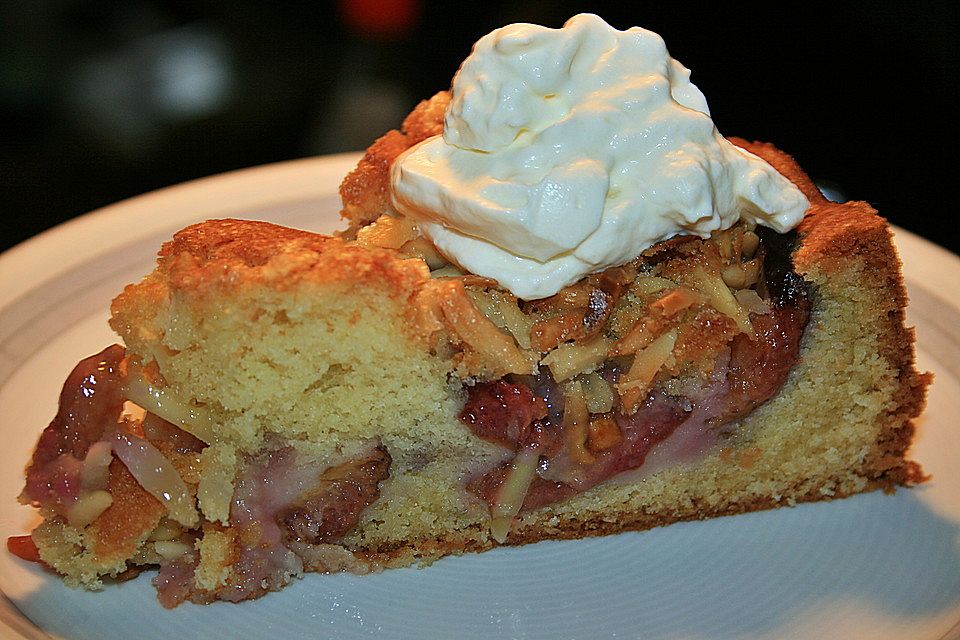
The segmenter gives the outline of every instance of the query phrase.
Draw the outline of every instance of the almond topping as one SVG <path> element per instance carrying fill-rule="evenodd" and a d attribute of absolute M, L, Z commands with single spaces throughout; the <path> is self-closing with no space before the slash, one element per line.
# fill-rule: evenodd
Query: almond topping
<path fill-rule="evenodd" d="M 539 463 L 539 452 L 533 448 L 526 448 L 518 452 L 511 464 L 508 473 L 501 486 L 491 510 L 491 523 L 490 528 L 492 537 L 499 543 L 505 543 L 514 518 L 519 512 L 522 506 L 530 485 L 536 474 L 536 470 Z"/>
<path fill-rule="evenodd" d="M 731 288 L 736 289 L 743 289 L 751 286 L 756 283 L 759 278 L 762 265 L 758 258 L 744 263 L 737 262 L 724 267 L 721 273 L 724 283 Z"/>
<path fill-rule="evenodd" d="M 541 352 L 546 352 L 563 342 L 574 337 L 583 331 L 585 315 L 583 311 L 573 311 L 535 322 L 530 330 L 530 343 L 533 348 Z"/>
<path fill-rule="evenodd" d="M 622 439 L 621 433 L 616 421 L 609 417 L 600 417 L 592 418 L 589 423 L 587 445 L 590 450 L 596 453 L 610 448 L 620 443 Z"/>
<path fill-rule="evenodd" d="M 525 302 L 524 310 L 529 313 L 548 315 L 561 313 L 572 310 L 582 310 L 588 308 L 590 301 L 590 297 L 593 287 L 589 285 L 587 281 L 580 281 L 563 289 L 556 294 L 547 298 Z"/>
<path fill-rule="evenodd" d="M 591 464 L 596 460 L 586 447 L 587 434 L 590 418 L 585 397 L 581 385 L 578 381 L 572 381 L 563 386 L 564 403 L 563 426 L 566 447 L 572 461 L 579 464 Z"/>
<path fill-rule="evenodd" d="M 581 381 L 587 404 L 590 413 L 606 413 L 612 410 L 615 400 L 615 394 L 611 386 L 602 376 L 595 372 L 584 375 Z"/>
<path fill-rule="evenodd" d="M 637 321 L 627 334 L 615 343 L 611 351 L 610 356 L 628 355 L 635 353 L 648 345 L 655 339 L 656 335 L 662 331 L 664 326 L 664 321 L 650 317 L 645 317 Z"/>
<path fill-rule="evenodd" d="M 699 301 L 699 297 L 693 292 L 683 287 L 671 291 L 655 301 L 650 305 L 652 310 L 658 311 L 667 317 L 671 317 L 688 308 Z"/>
<path fill-rule="evenodd" d="M 505 329 L 509 332 L 523 349 L 531 349 L 530 339 L 533 320 L 519 308 L 517 298 L 508 292 L 496 288 L 482 289 L 470 287 L 466 291 L 481 312 L 489 318 L 498 328 Z"/>
<path fill-rule="evenodd" d="M 739 304 L 751 313 L 761 315 L 770 313 L 770 308 L 767 303 L 763 300 L 755 290 L 751 289 L 743 289 L 735 292 L 735 296 Z"/>
<path fill-rule="evenodd" d="M 709 273 L 700 265 L 693 269 L 691 274 L 693 281 L 697 283 L 697 288 L 707 299 L 708 303 L 721 313 L 733 319 L 740 331 L 752 335 L 753 329 L 747 313 L 739 304 L 733 294 L 720 276 Z"/>
<path fill-rule="evenodd" d="M 650 295 L 668 289 L 673 289 L 678 285 L 671 280 L 665 278 L 653 276 L 647 277 L 640 277 L 631 285 L 631 289 L 636 295 L 641 296 Z"/>
<path fill-rule="evenodd" d="M 613 342 L 605 337 L 597 337 L 590 341 L 582 344 L 574 343 L 562 344 L 542 359 L 542 364 L 548 366 L 555 380 L 561 382 L 569 379 L 581 373 L 588 373 L 593 371 L 605 360 Z"/>
<path fill-rule="evenodd" d="M 440 291 L 440 307 L 446 326 L 474 351 L 481 358 L 492 375 L 503 375 L 507 373 L 530 374 L 534 372 L 536 364 L 535 357 L 520 350 L 513 338 L 500 331 L 477 307 L 467 295 L 462 283 L 458 280 L 443 282 L 443 287 Z"/>
<path fill-rule="evenodd" d="M 743 233 L 742 242 L 742 255 L 748 258 L 751 258 L 755 255 L 760 243 L 760 238 L 754 231 L 747 231 Z"/>
<path fill-rule="evenodd" d="M 621 411 L 626 414 L 632 414 L 646 395 L 647 390 L 661 368 L 671 359 L 672 351 L 676 342 L 678 330 L 672 329 L 659 337 L 643 350 L 637 352 L 630 370 L 620 380 L 617 385 L 622 404 Z"/>

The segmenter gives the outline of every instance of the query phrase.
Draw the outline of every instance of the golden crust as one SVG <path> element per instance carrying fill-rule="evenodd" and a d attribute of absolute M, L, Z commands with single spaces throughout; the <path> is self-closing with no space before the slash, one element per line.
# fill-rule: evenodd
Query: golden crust
<path fill-rule="evenodd" d="M 420 102 L 402 123 L 402 130 L 411 146 L 429 138 L 443 133 L 443 123 L 444 115 L 449 104 L 451 96 L 450 91 L 441 91 L 430 98 Z"/>
<path fill-rule="evenodd" d="M 358 285 L 371 285 L 393 293 L 412 290 L 427 277 L 428 273 L 421 261 L 408 259 L 396 252 L 357 246 L 340 239 L 255 221 L 226 219 L 208 221 L 188 227 L 175 235 L 173 240 L 162 247 L 158 262 L 158 274 L 165 275 L 172 288 L 236 287 L 256 283 L 282 288 L 307 280 L 321 285 L 346 281 Z"/>
<path fill-rule="evenodd" d="M 372 144 L 368 149 L 356 168 L 345 178 L 340 187 L 340 194 L 344 207 L 340 214 L 357 227 L 371 223 L 383 213 L 389 210 L 390 202 L 388 189 L 389 177 L 389 167 L 398 156 L 410 146 L 405 135 L 397 130 L 391 130 Z"/>
<path fill-rule="evenodd" d="M 190 226 L 179 232 L 161 248 L 156 269 L 140 283 L 127 286 L 112 304 L 111 326 L 132 345 L 140 337 L 151 340 L 162 329 L 156 325 L 158 310 L 168 306 L 170 300 L 182 294 L 195 306 L 216 305 L 218 299 L 237 295 L 240 291 L 266 287 L 280 292 L 304 285 L 347 289 L 362 287 L 379 291 L 389 298 L 401 302 L 429 278 L 429 271 L 422 261 L 405 257 L 393 251 L 362 247 L 344 240 L 256 221 L 226 219 L 208 221 Z"/>
<path fill-rule="evenodd" d="M 802 240 L 793 257 L 795 268 L 802 275 L 817 273 L 832 275 L 842 274 L 853 257 L 859 262 L 857 269 L 858 285 L 879 292 L 876 308 L 867 311 L 880 323 L 879 354 L 899 372 L 899 383 L 895 398 L 896 409 L 886 417 L 884 430 L 869 460 L 878 485 L 888 491 L 896 484 L 911 485 L 927 479 L 919 465 L 904 458 L 914 435 L 913 418 L 919 416 L 925 405 L 926 389 L 932 380 L 932 374 L 917 372 L 915 362 L 915 331 L 905 326 L 906 289 L 888 223 L 866 202 L 835 203 L 826 199 L 792 157 L 770 144 L 733 138 L 733 142 L 764 159 L 800 188 L 810 201 L 811 206 L 798 230 Z"/>
<path fill-rule="evenodd" d="M 389 169 L 396 157 L 412 146 L 430 137 L 442 134 L 443 116 L 450 99 L 450 92 L 444 91 L 436 94 L 428 100 L 421 101 L 405 119 L 400 130 L 391 130 L 373 143 L 353 171 L 347 175 L 339 188 L 344 207 L 340 214 L 351 222 L 351 229 L 369 224 L 382 214 L 391 210 L 389 191 Z"/>

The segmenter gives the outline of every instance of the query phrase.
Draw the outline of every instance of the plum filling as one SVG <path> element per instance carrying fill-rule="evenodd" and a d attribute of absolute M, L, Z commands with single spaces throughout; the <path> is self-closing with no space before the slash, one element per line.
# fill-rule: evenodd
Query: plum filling
<path fill-rule="evenodd" d="M 301 464 L 295 451 L 289 447 L 279 447 L 250 458 L 237 478 L 227 531 L 233 542 L 232 564 L 222 583 L 213 589 L 197 590 L 194 579 L 201 558 L 193 549 L 171 561 L 163 563 L 154 581 L 161 604 L 171 609 L 186 600 L 205 604 L 217 600 L 240 602 L 280 589 L 306 569 L 329 571 L 348 569 L 363 573 L 364 566 L 345 551 L 336 554 L 329 549 L 357 525 L 362 511 L 379 497 L 379 483 L 389 476 L 390 457 L 381 445 L 346 462 L 321 471 L 309 464 Z"/>
<path fill-rule="evenodd" d="M 284 539 L 287 545 L 337 543 L 357 525 L 361 511 L 375 502 L 379 496 L 379 483 L 388 478 L 391 461 L 390 455 L 383 446 L 377 446 L 368 454 L 330 468 L 323 472 L 316 483 L 302 492 L 276 513 L 274 519 L 284 532 Z"/>
<path fill-rule="evenodd" d="M 129 360 L 122 346 L 114 345 L 78 363 L 63 386 L 58 413 L 43 432 L 29 466 L 21 500 L 41 508 L 45 517 L 79 529 L 89 529 L 90 537 L 133 552 L 140 545 L 129 571 L 148 565 L 160 565 L 154 581 L 161 604 L 169 609 L 187 600 L 203 603 L 215 600 L 242 601 L 282 587 L 305 569 L 366 571 L 370 568 L 337 545 L 357 524 L 363 511 L 380 497 L 379 484 L 389 476 L 391 457 L 383 446 L 374 442 L 351 459 L 319 464 L 298 454 L 293 448 L 276 444 L 243 459 L 234 479 L 230 514 L 226 527 L 204 521 L 195 507 L 204 441 L 148 410 L 137 420 L 124 412 L 128 394 L 149 385 L 164 394 L 162 379 Z M 214 588 L 198 588 L 196 576 L 202 560 L 197 544 L 209 530 L 226 538 L 228 564 L 222 579 Z M 42 549 L 31 536 L 15 536 L 8 539 L 9 551 L 26 560 L 41 562 Z M 156 408 L 172 418 L 197 414 L 189 405 L 170 408 L 178 402 L 167 393 Z M 110 491 L 117 485 L 115 474 L 129 478 L 128 496 L 113 496 Z M 150 394 L 138 393 L 138 400 L 149 400 Z"/>
<path fill-rule="evenodd" d="M 512 519 L 517 513 L 542 507 L 568 498 L 622 474 L 642 470 L 649 456 L 655 467 L 650 472 L 705 454 L 717 441 L 725 426 L 743 417 L 774 396 L 782 386 L 799 357 L 801 339 L 810 315 L 809 294 L 802 279 L 784 266 L 784 261 L 772 255 L 766 262 L 764 276 L 756 288 L 764 308 L 748 315 L 749 329 L 715 344 L 710 367 L 700 367 L 700 375 L 662 375 L 652 380 L 639 402 L 627 402 L 623 381 L 626 372 L 636 370 L 611 349 L 611 356 L 571 383 L 556 381 L 549 368 L 541 366 L 538 376 L 509 375 L 500 380 L 478 383 L 468 389 L 468 398 L 459 419 L 479 437 L 513 449 L 516 457 L 468 480 L 467 489 L 489 505 L 494 520 L 493 535 L 503 541 L 508 526 L 497 518 Z M 585 388 L 598 385 L 607 389 L 608 402 L 594 400 L 595 408 L 585 407 Z M 676 353 L 678 329 L 660 329 L 669 339 L 666 356 Z M 671 300 L 669 295 L 660 297 L 654 305 L 690 306 L 688 302 Z M 656 324 L 647 317 L 636 322 L 644 330 Z M 648 356 L 661 340 L 648 339 Z M 692 325 L 700 316 L 690 315 Z"/>
<path fill-rule="evenodd" d="M 103 437 L 105 432 L 115 429 L 119 421 L 125 399 L 122 390 L 124 348 L 113 345 L 83 360 L 72 370 L 64 384 L 59 399 L 59 411 L 42 433 L 27 470 L 25 487 L 20 497 L 21 501 L 44 505 L 65 518 L 69 510 L 80 500 L 82 492 L 103 489 L 106 485 L 104 474 L 90 473 L 84 474 L 85 466 L 98 465 L 103 471 L 111 458 L 97 448 L 91 457 L 90 451 Z M 85 465 L 89 457 L 90 465 Z"/>
<path fill-rule="evenodd" d="M 798 356 L 800 341 L 808 313 L 806 302 L 778 309 L 758 322 L 758 338 L 753 340 L 743 336 L 734 340 L 729 353 L 720 357 L 713 373 L 697 391 L 681 396 L 672 395 L 662 388 L 650 392 L 635 413 L 625 415 L 617 409 L 603 414 L 590 414 L 590 424 L 613 425 L 615 444 L 593 454 L 594 459 L 584 463 L 564 481 L 550 480 L 550 468 L 571 456 L 563 448 L 565 440 L 563 419 L 540 414 L 539 408 L 549 403 L 550 391 L 541 396 L 534 393 L 549 388 L 549 374 L 542 374 L 533 390 L 523 382 L 513 384 L 502 380 L 473 386 L 460 419 L 478 436 L 519 450 L 533 447 L 539 452 L 541 470 L 523 500 L 523 509 L 538 508 L 581 492 L 622 472 L 639 468 L 655 445 L 670 437 L 678 427 L 689 422 L 696 423 L 695 431 L 707 437 L 724 425 L 747 414 L 774 395 L 785 381 Z M 509 462 L 470 481 L 469 489 L 491 505 L 510 467 Z M 615 370 L 609 377 L 616 379 Z"/>

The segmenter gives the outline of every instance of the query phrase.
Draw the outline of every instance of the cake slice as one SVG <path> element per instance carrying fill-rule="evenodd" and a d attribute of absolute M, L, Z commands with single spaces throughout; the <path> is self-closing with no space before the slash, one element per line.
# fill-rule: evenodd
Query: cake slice
<path fill-rule="evenodd" d="M 622 356 L 575 354 L 566 362 L 550 355 L 579 346 L 564 340 L 535 363 L 508 327 L 531 325 L 537 311 L 475 277 L 432 277 L 424 262 L 393 251 L 251 221 L 211 221 L 187 228 L 162 248 L 156 271 L 115 300 L 111 323 L 125 342 L 81 363 L 65 385 L 59 414 L 44 433 L 29 472 L 24 498 L 39 503 L 46 520 L 31 534 L 42 559 L 76 585 L 97 588 L 105 576 L 125 576 L 145 566 L 161 566 L 156 581 L 164 604 L 246 599 L 280 587 L 304 571 L 370 571 L 505 545 L 618 532 L 913 484 L 924 478 L 918 465 L 905 458 L 927 380 L 913 368 L 913 334 L 903 326 L 904 293 L 886 224 L 864 203 L 835 204 L 822 198 L 790 159 L 769 145 L 742 143 L 796 182 L 811 200 L 811 210 L 795 236 L 762 235 L 766 295 L 736 296 L 791 310 L 771 332 L 770 349 L 786 349 L 788 366 L 775 354 L 761 373 L 777 378 L 769 400 L 748 408 L 772 390 L 724 406 L 695 387 L 691 392 L 707 409 L 679 409 L 653 393 L 641 400 L 640 416 L 658 416 L 666 435 L 659 447 L 636 444 L 638 426 L 623 420 L 611 371 Z M 621 341 L 682 289 L 639 268 L 600 333 Z M 516 481 L 536 430 L 553 435 L 549 459 L 583 473 Z M 557 394 L 556 371 L 579 383 L 588 418 L 576 425 L 537 401 Z M 633 439 L 616 476 L 595 483 L 590 473 L 626 439 Z M 687 346 L 691 359 L 711 359 L 728 347 L 729 326 L 706 347 Z M 682 310 L 695 323 L 726 317 L 700 300 Z M 141 419 L 121 416 L 127 399 L 150 412 Z M 695 239 L 659 249 L 668 252 L 714 243 Z M 661 373 L 663 391 L 684 381 Z M 158 460 L 167 472 L 156 476 L 145 470 Z M 638 261 L 664 265 L 659 252 Z M 74 495 L 64 478 L 83 479 Z M 581 358 L 600 360 L 580 371 Z M 778 313 L 751 314 L 752 323 Z M 737 377 L 741 389 L 758 382 Z M 635 310 L 644 295 L 656 299 Z"/>
<path fill-rule="evenodd" d="M 390 169 L 410 147 L 442 131 L 450 95 L 442 92 L 416 109 L 400 130 L 376 141 L 341 188 L 350 230 L 335 238 L 251 221 L 215 220 L 188 227 L 163 246 L 154 272 L 116 297 L 110 322 L 123 341 L 79 363 L 64 385 L 58 413 L 39 439 L 21 499 L 38 506 L 44 519 L 29 538 L 11 541 L 22 557 L 35 552 L 72 585 L 91 588 L 159 566 L 154 582 L 164 606 L 250 599 L 278 589 L 305 572 L 368 571 L 432 562 L 444 556 L 545 540 L 609 534 L 916 484 L 925 478 L 907 452 L 929 379 L 915 370 L 912 331 L 904 327 L 905 291 L 887 224 L 866 203 L 829 203 L 790 157 L 768 144 L 732 140 L 787 178 L 810 202 L 797 230 L 779 234 L 747 220 L 703 236 L 683 235 L 658 242 L 621 264 L 593 272 L 545 297 L 523 300 L 492 278 L 463 272 L 422 234 L 418 222 L 395 212 L 391 195 Z"/>

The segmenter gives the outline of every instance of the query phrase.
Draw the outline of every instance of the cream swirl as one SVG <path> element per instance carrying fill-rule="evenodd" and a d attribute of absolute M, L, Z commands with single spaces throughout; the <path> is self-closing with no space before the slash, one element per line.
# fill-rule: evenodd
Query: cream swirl
<path fill-rule="evenodd" d="M 494 279 L 522 299 L 548 297 L 587 274 L 630 261 L 651 245 L 681 233 L 703 237 L 744 220 L 785 232 L 800 222 L 809 203 L 799 190 L 764 161 L 726 141 L 713 125 L 704 95 L 690 81 L 690 71 L 670 56 L 660 35 L 640 28 L 618 31 L 593 14 L 581 14 L 569 20 L 561 30 L 520 23 L 498 29 L 479 40 L 454 79 L 452 100 L 445 117 L 444 133 L 413 147 L 394 162 L 391 177 L 393 202 L 397 211 L 414 219 L 439 250 L 468 271 Z"/>

